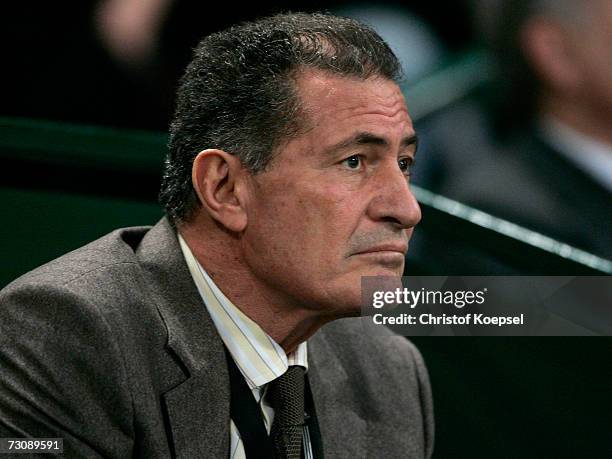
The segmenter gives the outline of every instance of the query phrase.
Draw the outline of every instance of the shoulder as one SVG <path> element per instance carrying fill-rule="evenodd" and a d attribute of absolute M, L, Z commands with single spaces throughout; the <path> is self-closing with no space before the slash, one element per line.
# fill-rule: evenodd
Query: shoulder
<path fill-rule="evenodd" d="M 95 451 L 108 457 L 121 457 L 132 448 L 133 437 L 134 397 L 132 378 L 135 361 L 142 366 L 147 360 L 141 357 L 145 344 L 150 343 L 152 334 L 163 332 L 155 307 L 145 293 L 145 289 L 137 286 L 144 272 L 138 261 L 138 247 L 148 228 L 141 227 L 116 230 L 100 239 L 50 262 L 19 278 L 0 292 L 0 406 L 0 436 L 14 436 L 18 431 L 41 437 L 64 437 L 72 455 L 94 457 Z M 158 341 L 165 341 L 165 334 Z"/>
<path fill-rule="evenodd" d="M 102 360 L 106 358 L 106 363 L 118 358 L 120 352 L 116 334 L 137 310 L 140 317 L 144 308 L 138 304 L 138 290 L 135 286 L 140 272 L 132 245 L 147 232 L 147 227 L 120 229 L 48 263 L 20 277 L 0 291 L 0 354 L 18 360 L 23 358 L 24 351 L 34 355 L 60 371 L 69 359 L 65 352 L 71 351 L 73 356 L 87 356 L 94 365 L 104 366 Z M 74 366 L 78 371 L 86 366 L 82 362 Z M 36 371 L 35 362 L 31 362 L 31 371 Z"/>
<path fill-rule="evenodd" d="M 125 299 L 137 295 L 138 285 L 142 276 L 136 253 L 136 248 L 139 242 L 148 231 L 149 227 L 135 227 L 115 230 L 99 239 L 47 263 L 25 274 L 8 285 L 0 293 L 0 310 L 4 319 L 8 320 L 28 314 L 49 314 L 48 320 L 56 320 L 62 317 L 60 313 L 70 314 L 72 318 L 81 315 L 92 316 L 103 315 L 107 305 L 125 304 Z"/>
<path fill-rule="evenodd" d="M 8 285 L 2 292 L 6 293 L 22 288 L 31 288 L 37 285 L 67 286 L 83 276 L 92 275 L 97 275 L 129 263 L 135 263 L 135 247 L 151 227 L 133 227 L 118 229 L 90 243 L 51 261 L 25 274 Z"/>
<path fill-rule="evenodd" d="M 349 357 L 356 364 L 366 366 L 383 366 L 395 371 L 406 372 L 414 374 L 426 373 L 425 365 L 420 352 L 407 338 L 396 334 L 384 326 L 373 328 L 365 319 L 357 318 L 355 319 L 341 319 L 328 324 L 320 330 L 321 338 L 329 342 L 337 353 Z"/>
<path fill-rule="evenodd" d="M 393 437 L 394 447 L 406 448 L 403 452 L 407 457 L 430 457 L 433 449 L 434 427 L 432 394 L 427 370 L 420 352 L 406 337 L 398 335 L 384 327 L 372 327 L 366 318 L 339 320 L 326 325 L 310 341 L 315 363 L 324 362 L 323 368 L 317 368 L 321 378 L 330 380 L 332 384 L 343 382 L 334 392 L 335 396 L 349 400 L 363 417 L 368 418 L 372 435 L 370 439 L 373 445 L 378 445 L 384 451 L 390 447 L 389 439 Z M 349 384 L 343 383 L 345 377 Z"/>
<path fill-rule="evenodd" d="M 398 335 L 385 327 L 372 327 L 366 319 L 342 319 L 324 326 L 317 339 L 313 341 L 313 352 L 328 352 L 334 355 L 333 361 L 337 361 L 351 379 L 360 381 L 363 387 L 369 387 L 374 391 L 379 392 L 389 389 L 402 396 L 404 400 L 422 405 L 425 410 L 431 410 L 431 393 L 428 373 L 421 353 L 406 337 Z"/>
<path fill-rule="evenodd" d="M 62 360 L 62 349 L 72 346 L 76 352 L 87 355 L 95 362 L 107 357 L 112 360 L 123 353 L 131 345 L 133 353 L 139 347 L 142 333 L 138 334 L 133 331 L 146 326 L 149 334 L 163 334 L 165 328 L 161 326 L 155 303 L 151 298 L 147 274 L 138 256 L 138 248 L 149 227 L 135 227 L 120 229 L 50 262 L 22 276 L 0 291 L 0 341 L 5 343 L 4 351 L 17 351 L 26 343 L 37 352 L 44 348 L 49 360 L 55 359 L 58 365 Z"/>
<path fill-rule="evenodd" d="M 85 340 L 105 333 L 109 327 L 108 318 L 119 297 L 124 295 L 138 270 L 134 247 L 147 231 L 148 227 L 136 227 L 116 230 L 101 238 L 62 256 L 20 277 L 0 291 L 0 327 L 6 340 L 11 336 L 20 341 L 42 339 L 56 339 L 60 341 L 80 335 Z M 89 345 L 94 345 L 95 339 Z"/>
<path fill-rule="evenodd" d="M 132 434 L 132 394 L 126 382 L 125 362 L 107 315 L 97 298 L 90 276 L 108 266 L 101 259 L 83 259 L 84 266 L 78 266 L 75 259 L 96 253 L 90 249 L 72 253 L 21 277 L 0 292 L 0 372 L 3 376 L 0 388 L 0 436 L 14 436 L 18 432 L 26 432 L 34 436 L 63 437 L 72 445 L 80 445 L 75 437 L 91 435 L 91 440 L 100 443 L 93 447 L 83 444 L 78 455 L 93 456 L 93 450 L 102 446 L 101 431 L 110 432 L 113 448 L 103 451 L 109 456 L 116 456 L 115 452 L 129 448 Z M 91 432 L 85 433 L 86 424 Z"/>

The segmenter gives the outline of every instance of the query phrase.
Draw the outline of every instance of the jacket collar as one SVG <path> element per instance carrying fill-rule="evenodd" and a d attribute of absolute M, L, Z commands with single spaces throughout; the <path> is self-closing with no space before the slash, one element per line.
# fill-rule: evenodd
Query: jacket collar
<path fill-rule="evenodd" d="M 137 250 L 137 254 L 149 283 L 159 313 L 167 329 L 168 337 L 167 348 L 173 355 L 185 377 L 184 381 L 162 395 L 162 408 L 167 416 L 172 434 L 173 452 L 176 457 L 227 457 L 229 453 L 229 405 L 230 401 L 229 380 L 223 344 L 194 284 L 182 255 L 175 231 L 167 219 L 163 219 L 147 233 Z"/>

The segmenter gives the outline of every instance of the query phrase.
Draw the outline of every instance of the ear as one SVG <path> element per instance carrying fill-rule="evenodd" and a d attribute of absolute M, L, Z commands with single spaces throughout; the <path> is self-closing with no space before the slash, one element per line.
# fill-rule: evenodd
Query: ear
<path fill-rule="evenodd" d="M 570 37 L 569 32 L 553 21 L 542 18 L 532 18 L 524 27 L 520 35 L 521 45 L 528 60 L 538 75 L 543 81 L 546 86 L 555 91 L 559 91 L 567 94 L 576 91 L 580 84 L 580 66 L 574 57 L 571 42 L 576 37 Z"/>
<path fill-rule="evenodd" d="M 192 184 L 201 204 L 212 218 L 224 227 L 233 232 L 241 232 L 246 228 L 247 220 L 247 214 L 244 206 L 245 200 L 242 194 L 245 190 L 244 178 L 247 173 L 238 158 L 224 151 L 215 149 L 208 149 L 199 153 L 194 160 L 192 168 Z"/>

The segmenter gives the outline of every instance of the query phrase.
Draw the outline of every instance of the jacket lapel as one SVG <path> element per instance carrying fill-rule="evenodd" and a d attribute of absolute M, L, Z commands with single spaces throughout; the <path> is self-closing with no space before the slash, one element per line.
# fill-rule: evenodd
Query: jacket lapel
<path fill-rule="evenodd" d="M 358 414 L 359 401 L 353 388 L 357 381 L 350 381 L 335 348 L 325 337 L 324 327 L 308 341 L 309 351 L 309 377 L 312 389 L 314 403 L 322 439 L 325 457 L 331 458 L 338 457 L 366 457 L 366 449 L 367 422 Z"/>
<path fill-rule="evenodd" d="M 230 402 L 229 379 L 222 342 L 196 288 L 186 265 L 174 230 L 164 217 L 144 238 L 138 249 L 138 255 L 147 275 L 159 313 L 166 326 L 168 334 L 167 346 L 185 380 L 162 395 L 162 407 L 171 431 L 171 452 L 178 458 L 209 457 L 229 457 L 229 418 Z"/>
<path fill-rule="evenodd" d="M 215 457 L 229 457 L 229 396 L 219 394 L 220 385 L 212 384 L 210 374 L 205 370 L 202 374 L 193 375 L 181 384 L 167 392 L 162 396 L 172 435 L 173 455 L 178 458 Z"/>

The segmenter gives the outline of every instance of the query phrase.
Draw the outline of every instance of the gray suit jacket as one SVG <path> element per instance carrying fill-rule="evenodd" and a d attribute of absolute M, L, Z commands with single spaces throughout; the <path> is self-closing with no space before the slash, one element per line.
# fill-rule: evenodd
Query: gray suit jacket
<path fill-rule="evenodd" d="M 229 381 L 222 342 L 192 281 L 171 225 L 164 219 L 153 228 L 143 227 L 118 230 L 27 274 L 5 288 L 0 294 L 0 437 L 63 437 L 67 457 L 132 457 L 227 458 L 229 454 Z M 431 455 L 433 443 L 432 399 L 426 370 L 418 350 L 404 338 L 387 333 L 371 336 L 365 333 L 359 319 L 344 319 L 325 326 L 309 340 L 309 374 L 326 458 L 419 458 Z"/>

